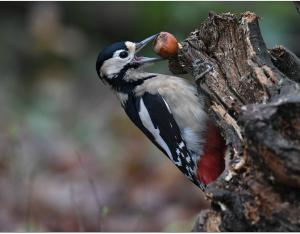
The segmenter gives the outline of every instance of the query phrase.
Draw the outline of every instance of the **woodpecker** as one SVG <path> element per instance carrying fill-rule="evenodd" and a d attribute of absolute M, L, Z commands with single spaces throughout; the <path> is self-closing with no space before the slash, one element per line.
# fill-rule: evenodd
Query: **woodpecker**
<path fill-rule="evenodd" d="M 152 63 L 163 59 L 157 58 L 141 57 L 136 54 L 151 41 L 155 39 L 157 35 L 153 35 L 137 43 L 127 41 L 115 43 L 105 48 L 99 53 L 96 64 L 96 71 L 101 80 L 113 90 L 120 101 L 123 108 L 130 119 L 180 170 L 186 177 L 203 190 L 205 190 L 207 184 L 215 180 L 223 172 L 225 165 L 224 155 L 226 148 L 226 144 L 220 133 L 220 131 L 210 119 L 204 109 L 205 103 L 204 96 L 198 93 L 195 86 L 185 79 L 174 76 L 144 72 L 143 68 L 145 64 Z"/>

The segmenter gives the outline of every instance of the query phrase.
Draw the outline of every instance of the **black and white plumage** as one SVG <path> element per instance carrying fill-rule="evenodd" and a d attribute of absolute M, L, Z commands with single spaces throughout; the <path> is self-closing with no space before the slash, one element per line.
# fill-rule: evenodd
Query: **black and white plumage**
<path fill-rule="evenodd" d="M 224 163 L 219 160 L 220 156 L 215 152 L 224 150 L 222 148 L 215 150 L 208 146 L 206 139 L 207 136 L 213 139 L 215 135 L 219 137 L 218 133 L 209 134 L 208 130 L 210 125 L 207 115 L 203 110 L 204 104 L 202 98 L 198 95 L 194 86 L 187 81 L 178 77 L 152 73 L 143 72 L 141 68 L 143 64 L 156 61 L 161 59 L 157 59 L 142 57 L 137 57 L 136 53 L 146 45 L 150 41 L 154 39 L 155 35 L 139 43 L 128 42 L 122 42 L 116 43 L 106 48 L 99 54 L 96 66 L 97 73 L 102 80 L 109 85 L 116 94 L 130 119 L 189 179 L 203 190 L 206 184 L 220 174 Z M 211 171 L 207 173 L 200 170 L 200 166 Z M 204 158 L 208 158 L 207 162 L 201 161 L 203 154 Z"/>
<path fill-rule="evenodd" d="M 194 171 L 196 166 L 190 155 L 185 143 L 184 139 L 182 139 L 180 130 L 166 101 L 158 94 L 154 95 L 146 92 L 143 96 L 128 95 L 128 99 L 124 104 L 124 108 L 127 114 L 132 121 L 161 151 L 165 153 L 172 162 L 194 183 L 202 187 L 202 184 L 196 179 Z"/>

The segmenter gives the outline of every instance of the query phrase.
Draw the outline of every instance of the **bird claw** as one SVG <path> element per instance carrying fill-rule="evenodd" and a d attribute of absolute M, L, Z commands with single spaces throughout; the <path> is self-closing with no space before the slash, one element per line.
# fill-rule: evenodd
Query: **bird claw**
<path fill-rule="evenodd" d="M 195 79 L 195 81 L 197 81 L 202 78 L 208 73 L 213 70 L 213 65 L 200 59 L 196 59 L 193 63 L 193 71 Z"/>

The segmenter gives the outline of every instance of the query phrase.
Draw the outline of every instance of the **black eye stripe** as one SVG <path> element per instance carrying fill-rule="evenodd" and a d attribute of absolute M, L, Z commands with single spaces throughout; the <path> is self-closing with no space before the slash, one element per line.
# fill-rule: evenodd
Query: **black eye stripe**
<path fill-rule="evenodd" d="M 122 51 L 119 55 L 120 58 L 126 58 L 128 56 L 128 52 L 126 51 Z"/>

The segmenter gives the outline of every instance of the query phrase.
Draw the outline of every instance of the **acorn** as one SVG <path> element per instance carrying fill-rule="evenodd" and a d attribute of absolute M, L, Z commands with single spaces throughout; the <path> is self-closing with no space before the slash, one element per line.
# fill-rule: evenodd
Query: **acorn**
<path fill-rule="evenodd" d="M 158 36 L 156 38 L 154 44 L 154 50 L 156 54 L 163 58 L 168 58 L 172 57 L 176 55 L 179 47 L 179 44 L 176 39 L 171 33 L 165 32 L 160 32 Z"/>

